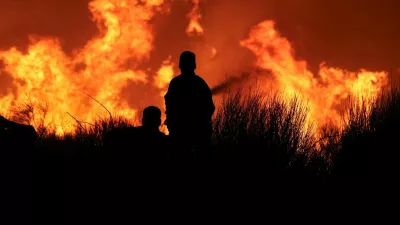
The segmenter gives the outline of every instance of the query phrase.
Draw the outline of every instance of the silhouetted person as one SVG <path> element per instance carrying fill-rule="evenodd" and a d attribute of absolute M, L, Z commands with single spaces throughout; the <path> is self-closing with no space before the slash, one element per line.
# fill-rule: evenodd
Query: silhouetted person
<path fill-rule="evenodd" d="M 202 160 L 211 158 L 210 147 L 210 143 L 212 132 L 212 116 L 215 110 L 211 90 L 205 81 L 199 76 L 195 74 L 196 64 L 196 58 L 195 54 L 189 51 L 185 51 L 180 56 L 179 68 L 182 74 L 176 77 L 171 80 L 167 93 L 165 96 L 166 112 L 167 119 L 166 122 L 170 135 L 175 144 L 177 151 L 174 158 L 178 158 L 182 157 L 187 159 L 192 157 L 190 151 L 195 150 L 195 158 Z"/>
<path fill-rule="evenodd" d="M 154 106 L 149 106 L 143 110 L 142 126 L 129 128 L 116 129 L 109 132 L 105 137 L 104 142 L 105 146 L 117 154 L 122 157 L 126 156 L 135 158 L 135 160 L 156 160 L 166 160 L 168 156 L 167 153 L 168 148 L 166 145 L 166 135 L 158 130 L 161 123 L 161 110 Z"/>
<path fill-rule="evenodd" d="M 139 155 L 151 160 L 165 160 L 167 156 L 168 147 L 166 141 L 167 136 L 164 133 L 160 132 L 159 128 L 161 124 L 161 110 L 153 105 L 148 107 L 143 110 L 142 126 L 135 128 L 135 134 L 132 138 L 138 141 L 135 141 L 140 144 L 144 152 L 139 152 Z"/>

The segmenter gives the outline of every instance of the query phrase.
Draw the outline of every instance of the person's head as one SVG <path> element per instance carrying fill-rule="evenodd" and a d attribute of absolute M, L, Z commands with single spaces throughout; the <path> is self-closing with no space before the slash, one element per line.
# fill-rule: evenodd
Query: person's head
<path fill-rule="evenodd" d="M 182 74 L 192 74 L 196 68 L 196 57 L 194 53 L 189 51 L 184 51 L 180 56 L 179 68 L 180 68 Z"/>
<path fill-rule="evenodd" d="M 157 129 L 158 131 L 158 129 L 161 124 L 161 110 L 158 108 L 154 106 L 150 106 L 146 108 L 145 108 L 143 112 L 142 123 L 143 127 L 156 130 Z"/>

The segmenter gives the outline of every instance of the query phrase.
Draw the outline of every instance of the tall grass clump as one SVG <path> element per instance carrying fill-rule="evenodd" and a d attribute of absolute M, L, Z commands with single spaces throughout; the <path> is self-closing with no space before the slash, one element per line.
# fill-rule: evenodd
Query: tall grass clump
<path fill-rule="evenodd" d="M 314 148 L 313 144 L 315 141 L 311 126 L 307 125 L 307 115 L 308 111 L 304 104 L 296 97 L 287 101 L 278 93 L 271 95 L 266 95 L 260 91 L 253 91 L 249 93 L 248 94 L 241 90 L 227 94 L 224 98 L 221 106 L 216 113 L 214 121 L 214 141 L 217 147 L 217 158 L 238 161 L 257 161 L 268 167 L 275 169 L 283 169 L 289 167 L 291 162 L 296 158 L 297 154 L 312 151 Z"/>
<path fill-rule="evenodd" d="M 332 163 L 335 174 L 361 174 L 366 168 L 366 156 L 372 140 L 371 126 L 370 122 L 374 104 L 371 105 L 370 101 L 366 99 L 350 99 L 348 107 L 344 116 L 345 120 L 344 126 L 340 131 L 340 136 L 335 154 L 332 155 Z"/>
<path fill-rule="evenodd" d="M 396 164 L 395 163 L 397 153 L 400 149 L 398 140 L 400 136 L 400 89 L 397 87 L 393 87 L 389 90 L 385 90 L 381 94 L 372 104 L 368 104 L 364 100 L 362 104 L 352 104 L 348 112 L 349 118 L 347 125 L 344 129 L 341 138 L 341 142 L 340 149 L 337 154 L 334 161 L 334 171 L 336 175 L 359 176 L 365 176 Z"/>
<path fill-rule="evenodd" d="M 90 140 L 95 146 L 101 146 L 105 135 L 110 131 L 114 129 L 121 129 L 135 126 L 134 124 L 126 118 L 122 116 L 116 116 L 104 117 L 100 118 L 93 123 L 89 123 L 83 124 L 81 122 L 77 122 L 75 133 L 75 137 L 77 140 L 84 141 Z"/>
<path fill-rule="evenodd" d="M 28 97 L 22 102 L 14 107 L 9 113 L 8 118 L 13 121 L 22 124 L 34 126 L 40 139 L 49 138 L 56 138 L 56 127 L 51 125 L 48 120 L 49 105 L 46 103 L 39 102 Z"/>

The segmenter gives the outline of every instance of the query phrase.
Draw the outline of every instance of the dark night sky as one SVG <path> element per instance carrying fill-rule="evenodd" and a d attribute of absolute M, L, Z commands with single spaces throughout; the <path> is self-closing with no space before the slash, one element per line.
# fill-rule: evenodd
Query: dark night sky
<path fill-rule="evenodd" d="M 251 26 L 265 19 L 272 19 L 276 21 L 278 30 L 294 44 L 298 57 L 308 60 L 313 68 L 323 61 L 327 61 L 329 65 L 339 66 L 353 70 L 363 67 L 368 69 L 383 70 L 400 67 L 400 27 L 399 18 L 400 1 L 394 0 L 205 0 L 202 11 L 203 17 L 202 24 L 205 28 L 204 40 L 215 45 L 220 49 L 229 49 L 234 50 L 240 48 L 234 44 L 245 38 Z M 88 0 L 1 0 L 0 5 L 0 48 L 4 49 L 15 45 L 21 47 L 26 46 L 28 34 L 46 35 L 57 36 L 61 38 L 64 48 L 68 51 L 84 45 L 96 32 L 96 27 L 90 19 L 90 14 L 87 7 Z M 156 49 L 162 52 L 169 52 L 175 54 L 182 49 L 169 50 L 161 44 L 178 38 L 175 36 L 184 36 L 184 27 L 188 22 L 185 16 L 190 8 L 190 4 L 177 0 L 174 5 L 168 19 L 160 20 L 157 30 Z M 177 24 L 173 29 L 171 24 Z M 182 20 L 177 22 L 172 20 Z"/>

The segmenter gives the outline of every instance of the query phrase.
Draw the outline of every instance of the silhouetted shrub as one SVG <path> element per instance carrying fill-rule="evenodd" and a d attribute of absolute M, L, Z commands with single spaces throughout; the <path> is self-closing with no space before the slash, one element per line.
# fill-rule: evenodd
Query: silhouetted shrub
<path fill-rule="evenodd" d="M 75 139 L 84 142 L 88 141 L 97 146 L 102 146 L 102 142 L 104 137 L 106 133 L 114 129 L 121 128 L 133 127 L 133 123 L 129 121 L 129 120 L 122 116 L 111 116 L 104 118 L 100 118 L 92 124 L 87 124 L 89 123 L 83 124 L 78 122 L 75 132 Z"/>
<path fill-rule="evenodd" d="M 398 141 L 400 134 L 400 89 L 396 87 L 392 87 L 392 89 L 383 91 L 379 97 L 371 104 L 366 103 L 369 101 L 365 100 L 360 104 L 352 104 L 349 110 L 348 116 L 349 120 L 343 131 L 340 142 L 340 147 L 334 161 L 334 174 L 342 176 L 364 176 L 368 175 L 372 172 L 377 172 L 386 167 L 385 175 L 390 169 L 386 168 L 391 167 L 395 165 L 396 157 L 399 150 Z"/>
<path fill-rule="evenodd" d="M 272 172 L 311 176 L 325 179 L 332 173 L 335 177 L 350 176 L 364 176 L 384 170 L 392 171 L 396 164 L 398 147 L 397 139 L 400 135 L 400 88 L 393 88 L 389 91 L 385 91 L 372 103 L 366 99 L 360 102 L 356 101 L 350 101 L 350 106 L 345 115 L 345 126 L 341 128 L 330 125 L 323 127 L 316 138 L 311 126 L 307 122 L 308 111 L 306 105 L 297 97 L 287 100 L 278 93 L 272 94 L 266 94 L 260 91 L 245 92 L 240 90 L 226 94 L 221 105 L 216 112 L 213 123 L 214 128 L 213 143 L 215 159 L 241 163 L 245 165 L 262 165 L 261 172 L 266 173 Z M 39 138 L 35 147 L 35 155 L 45 159 L 80 158 L 88 159 L 93 158 L 102 151 L 102 142 L 106 133 L 115 128 L 122 128 L 134 126 L 132 122 L 121 116 L 111 116 L 104 118 L 100 118 L 92 124 L 76 121 L 76 132 L 60 136 L 56 135 L 56 129 L 45 125 L 46 108 L 42 106 L 40 111 L 27 104 L 10 113 L 9 118 L 21 123 L 35 125 Z M 39 126 L 31 123 L 40 122 Z"/>
<path fill-rule="evenodd" d="M 246 94 L 242 91 L 237 91 L 224 97 L 222 107 L 218 109 L 214 121 L 214 140 L 216 147 L 216 154 L 219 159 L 260 162 L 273 169 L 283 169 L 289 167 L 291 162 L 297 157 L 297 154 L 306 154 L 316 149 L 313 145 L 315 141 L 311 126 L 307 125 L 306 121 L 308 111 L 304 104 L 296 97 L 286 102 L 279 93 L 272 95 L 266 95 L 262 92 L 256 91 Z"/>

